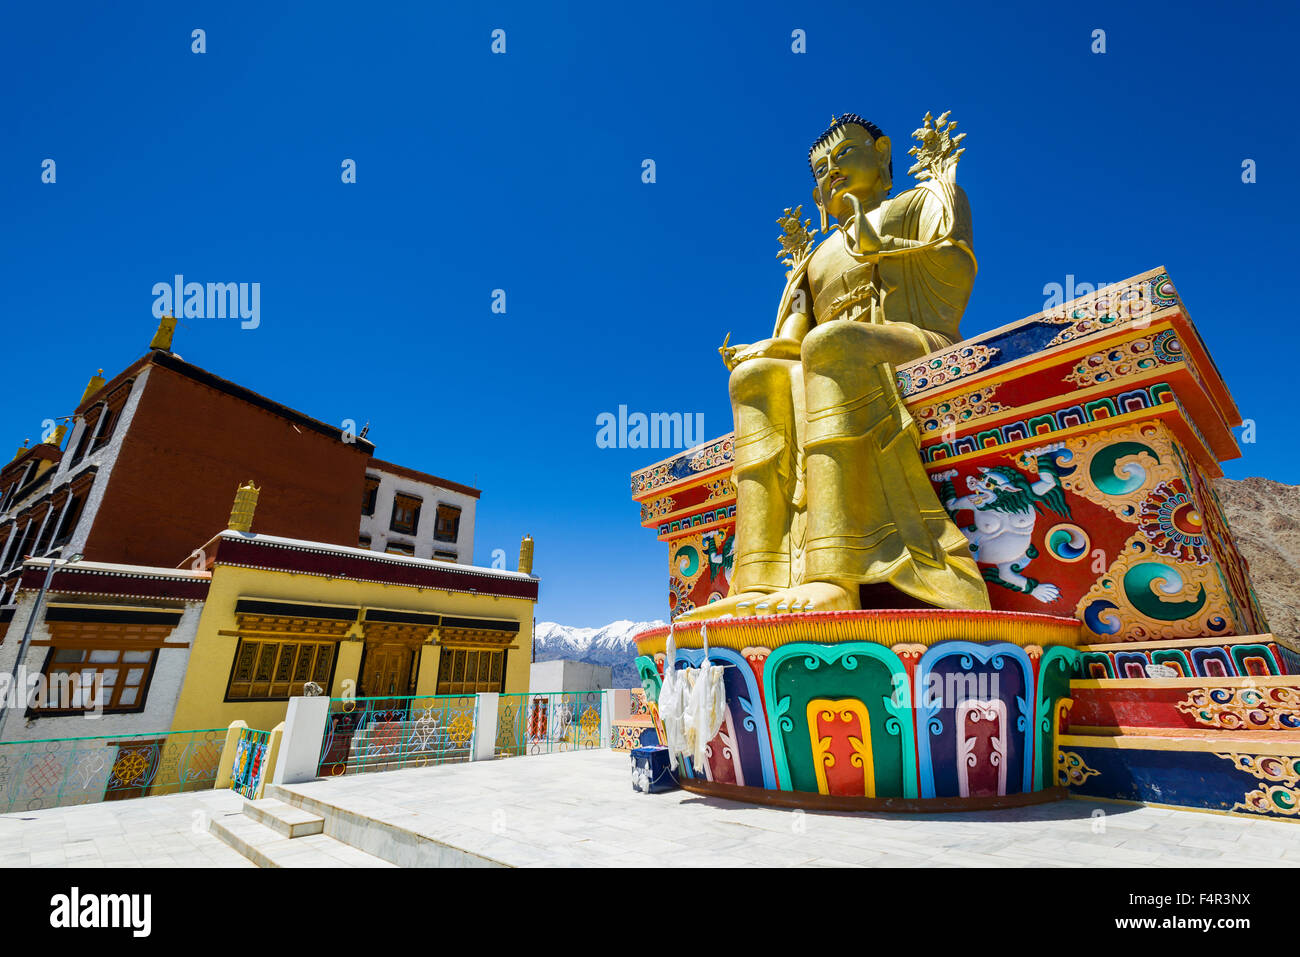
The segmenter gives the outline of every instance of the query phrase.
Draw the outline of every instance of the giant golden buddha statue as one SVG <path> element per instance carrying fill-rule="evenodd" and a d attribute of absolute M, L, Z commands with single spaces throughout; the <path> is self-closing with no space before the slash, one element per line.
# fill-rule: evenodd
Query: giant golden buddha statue
<path fill-rule="evenodd" d="M 976 273 L 968 204 L 954 177 L 963 134 L 953 137 L 946 113 L 915 132 L 913 172 L 921 183 L 893 198 L 891 143 L 878 127 L 854 113 L 833 120 L 808 152 L 823 237 L 818 244 L 798 208 L 781 219 L 787 278 L 772 337 L 753 344 L 722 347 L 735 423 L 736 550 L 729 596 L 682 616 L 686 620 L 738 615 L 896 607 L 990 608 L 986 587 L 964 537 L 940 503 L 919 457 L 919 435 L 897 389 L 894 367 L 960 341 L 959 325 Z"/>

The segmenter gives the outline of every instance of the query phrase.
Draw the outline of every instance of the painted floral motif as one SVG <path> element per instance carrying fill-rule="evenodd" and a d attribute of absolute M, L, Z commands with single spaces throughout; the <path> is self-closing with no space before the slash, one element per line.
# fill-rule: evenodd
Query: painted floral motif
<path fill-rule="evenodd" d="M 1200 510 L 1181 481 L 1162 482 L 1153 489 L 1141 506 L 1140 514 L 1142 530 L 1151 541 L 1157 553 L 1185 562 L 1204 564 L 1209 561 L 1204 523 Z"/>
<path fill-rule="evenodd" d="M 1179 711 L 1192 716 L 1199 724 L 1227 730 L 1300 730 L 1300 692 L 1293 688 L 1274 687 L 1270 688 L 1200 688 L 1191 691 L 1185 700 L 1176 705 Z"/>
<path fill-rule="evenodd" d="M 721 466 L 734 460 L 734 438 L 729 435 L 724 439 L 704 448 L 693 456 L 690 461 L 690 469 L 695 472 L 704 471 Z"/>
<path fill-rule="evenodd" d="M 1110 382 L 1157 368 L 1162 365 L 1182 360 L 1181 345 L 1172 330 L 1166 330 L 1161 333 L 1131 340 L 1118 345 L 1092 354 L 1081 360 L 1065 378 L 1070 382 L 1080 387 Z"/>
<path fill-rule="evenodd" d="M 706 501 L 714 501 L 720 499 L 734 498 L 736 494 L 736 488 L 730 476 L 706 482 L 704 487 L 709 491 Z"/>
<path fill-rule="evenodd" d="M 994 400 L 996 384 L 984 388 L 944 400 L 919 411 L 916 416 L 921 432 L 935 432 L 950 428 L 955 428 L 967 422 L 1003 410 L 1002 406 Z"/>
<path fill-rule="evenodd" d="M 1284 816 L 1300 816 L 1300 795 L 1293 789 L 1278 785 L 1265 785 L 1246 794 L 1242 802 L 1235 804 L 1232 810 Z"/>
<path fill-rule="evenodd" d="M 1232 762 L 1238 770 L 1245 772 L 1263 781 L 1282 784 L 1287 787 L 1295 787 L 1300 784 L 1300 757 L 1265 754 L 1239 753 L 1221 753 L 1215 752 L 1215 756 Z"/>
<path fill-rule="evenodd" d="M 1237 769 L 1248 773 L 1266 783 L 1254 790 L 1245 794 L 1242 801 L 1235 804 L 1232 810 L 1271 815 L 1296 816 L 1300 813 L 1300 794 L 1296 789 L 1300 781 L 1300 757 L 1242 753 L 1216 753 L 1215 756 L 1232 762 Z"/>
<path fill-rule="evenodd" d="M 932 358 L 923 359 L 896 370 L 896 380 L 901 394 L 906 396 L 961 378 L 986 366 L 1000 351 L 995 347 L 977 344 L 962 346 Z"/>
<path fill-rule="evenodd" d="M 1042 316 L 1046 320 L 1069 324 L 1048 343 L 1047 348 L 1085 337 L 1138 320 L 1149 320 L 1156 311 L 1178 304 L 1177 294 L 1168 276 L 1163 274 L 1140 283 L 1105 287 L 1092 298 L 1080 298 L 1064 305 L 1059 313 Z"/>
<path fill-rule="evenodd" d="M 644 524 L 670 514 L 676 505 L 675 500 L 670 496 L 665 496 L 641 503 L 641 520 Z"/>
<path fill-rule="evenodd" d="M 1088 767 L 1079 754 L 1075 752 L 1058 750 L 1056 757 L 1056 773 L 1058 785 L 1078 787 L 1092 776 L 1098 776 L 1100 772 Z"/>

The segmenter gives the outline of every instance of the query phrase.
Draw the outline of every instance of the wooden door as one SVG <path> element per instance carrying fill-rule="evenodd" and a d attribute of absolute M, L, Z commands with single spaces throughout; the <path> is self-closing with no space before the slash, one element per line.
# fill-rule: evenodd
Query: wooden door
<path fill-rule="evenodd" d="M 367 645 L 361 685 L 361 697 L 407 696 L 413 693 L 411 686 L 415 653 L 411 648 L 396 644 L 374 644 Z"/>

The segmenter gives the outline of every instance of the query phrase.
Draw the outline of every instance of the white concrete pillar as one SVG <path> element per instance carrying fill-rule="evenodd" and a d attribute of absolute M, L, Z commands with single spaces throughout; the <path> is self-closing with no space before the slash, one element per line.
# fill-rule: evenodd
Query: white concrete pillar
<path fill-rule="evenodd" d="M 471 760 L 494 760 L 498 726 L 499 693 L 477 693 L 476 698 L 476 709 L 471 754 Z"/>
<path fill-rule="evenodd" d="M 320 696 L 295 696 L 289 700 L 277 762 L 274 767 L 272 784 L 291 784 L 314 780 L 317 775 L 329 711 L 330 697 Z"/>
<path fill-rule="evenodd" d="M 616 690 L 608 689 L 601 692 L 602 699 L 601 716 L 601 742 L 599 746 L 603 748 L 609 748 L 613 722 Z"/>

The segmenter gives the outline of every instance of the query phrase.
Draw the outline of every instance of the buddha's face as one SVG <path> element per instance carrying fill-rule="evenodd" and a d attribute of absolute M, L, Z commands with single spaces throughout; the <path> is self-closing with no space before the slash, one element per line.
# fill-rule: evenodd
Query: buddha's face
<path fill-rule="evenodd" d="M 816 184 L 813 194 L 815 200 L 825 207 L 828 213 L 840 222 L 853 215 L 854 209 L 845 197 L 851 193 L 865 209 L 873 208 L 887 195 L 889 183 L 890 144 L 888 138 L 883 136 L 874 140 L 865 129 L 855 124 L 848 124 L 835 132 L 829 141 L 818 148 L 810 157 Z"/>

